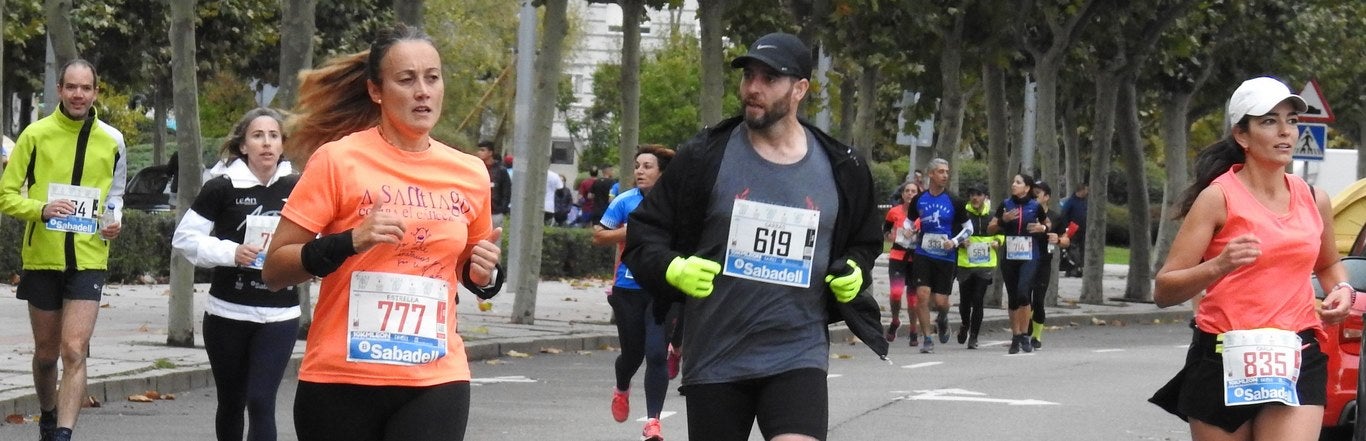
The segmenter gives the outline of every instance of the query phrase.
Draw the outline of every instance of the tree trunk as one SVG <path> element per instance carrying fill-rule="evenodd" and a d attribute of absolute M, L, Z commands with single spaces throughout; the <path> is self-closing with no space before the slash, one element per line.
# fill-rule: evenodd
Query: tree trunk
<path fill-rule="evenodd" d="M 1166 177 L 1163 198 L 1163 208 L 1153 253 L 1152 269 L 1159 270 L 1165 263 L 1165 259 L 1181 225 L 1181 221 L 1175 218 L 1177 207 L 1175 206 L 1185 188 L 1190 185 L 1188 133 L 1189 126 L 1187 120 L 1192 94 L 1188 92 L 1162 93 L 1161 111 L 1162 115 L 1160 130 L 1165 146 L 1164 150 Z"/>
<path fill-rule="evenodd" d="M 48 37 L 56 58 L 54 69 L 58 69 L 70 61 L 79 57 L 76 46 L 74 32 L 70 19 L 72 6 L 72 0 L 44 0 L 45 22 Z"/>
<path fill-rule="evenodd" d="M 850 139 L 854 131 L 854 126 L 856 114 L 856 97 L 858 80 L 852 73 L 845 71 L 840 84 L 840 119 L 838 127 L 838 134 L 834 136 L 838 139 Z"/>
<path fill-rule="evenodd" d="M 1036 177 L 1047 182 L 1058 182 L 1059 151 L 1057 137 L 1057 119 L 1056 115 L 1058 75 L 1061 65 L 1061 55 L 1057 57 L 1044 56 L 1034 68 L 1034 79 L 1036 83 L 1036 119 L 1035 134 L 1036 148 L 1039 155 L 1039 172 Z M 1051 209 L 1058 209 L 1058 201 L 1055 197 L 1050 203 Z M 1033 170 L 1022 170 L 1024 172 L 1033 174 Z"/>
<path fill-rule="evenodd" d="M 1130 256 L 1125 298 L 1132 301 L 1151 302 L 1153 289 L 1151 261 L 1151 232 L 1150 206 L 1144 160 L 1144 147 L 1141 138 L 1136 80 L 1132 73 L 1123 78 L 1116 115 L 1119 140 L 1123 160 L 1127 169 L 1126 177 L 1128 193 Z"/>
<path fill-rule="evenodd" d="M 723 58 L 724 49 L 722 39 L 722 33 L 724 29 L 723 14 L 728 2 L 727 0 L 698 0 L 700 35 L 700 61 L 701 87 L 699 107 L 700 126 L 704 127 L 715 124 L 723 119 L 722 101 L 724 97 L 725 64 Z"/>
<path fill-rule="evenodd" d="M 1081 137 L 1077 127 L 1079 120 L 1078 116 L 1071 106 L 1067 106 L 1059 120 L 1059 127 L 1063 130 L 1060 138 L 1063 150 L 1064 175 L 1060 180 L 1060 185 L 1055 185 L 1056 197 L 1061 202 L 1061 198 L 1070 197 L 1080 185 L 1086 181 L 1081 154 Z"/>
<path fill-rule="evenodd" d="M 964 113 L 966 97 L 963 88 L 962 55 L 962 38 L 965 14 L 955 14 L 952 28 L 945 32 L 943 46 L 941 50 L 940 64 L 942 91 L 942 97 L 939 108 L 939 123 L 936 131 L 935 156 L 955 163 L 962 135 Z M 957 182 L 957 174 L 953 174 L 953 180 Z"/>
<path fill-rule="evenodd" d="M 154 86 L 152 92 L 153 114 L 152 149 L 153 147 L 153 162 L 157 165 L 165 162 L 165 154 L 164 152 L 166 143 L 165 135 L 167 130 L 166 126 L 168 118 L 168 112 L 170 105 L 169 94 L 165 90 L 166 88 L 162 81 L 156 81 L 156 86 Z"/>
<path fill-rule="evenodd" d="M 1005 84 L 1005 74 L 1002 68 L 991 63 L 984 63 L 983 68 L 983 77 L 987 115 L 988 139 L 988 189 L 993 201 L 1003 201 L 1006 194 L 1005 186 L 1009 155 L 1010 137 L 1009 131 L 1010 119 Z M 1001 283 L 993 283 L 994 288 L 987 291 L 983 304 L 998 308 L 1002 306 Z"/>
<path fill-rule="evenodd" d="M 283 0 L 283 11 L 281 21 L 280 50 L 278 91 L 275 97 L 275 107 L 287 109 L 291 108 L 296 104 L 299 82 L 298 73 L 313 66 L 313 38 L 315 31 L 316 0 Z"/>
<path fill-rule="evenodd" d="M 529 238 L 543 238 L 543 223 L 539 219 L 530 219 L 530 213 L 541 212 L 532 208 L 541 206 L 544 197 L 550 153 L 550 135 L 555 109 L 554 103 L 557 95 L 562 61 L 562 43 L 568 31 L 567 12 L 567 0 L 546 0 L 541 45 L 535 64 L 535 94 L 531 112 L 529 148 L 530 154 L 520 159 L 516 169 L 516 175 L 525 175 L 527 194 L 520 202 L 524 207 L 523 213 L 528 213 L 519 230 Z M 523 261 L 522 268 L 511 276 L 518 279 L 512 322 L 522 324 L 534 324 L 535 302 L 540 273 L 539 258 Z M 541 256 L 542 240 L 521 240 L 517 251 L 522 256 Z"/>
<path fill-rule="evenodd" d="M 640 126 L 640 23 L 644 14 L 643 0 L 619 0 L 623 18 L 622 27 L 623 31 L 621 69 L 621 85 L 622 113 L 620 121 L 621 140 L 617 170 L 617 174 L 622 192 L 634 186 L 634 180 L 625 178 L 633 175 L 634 153 L 639 144 Z"/>
<path fill-rule="evenodd" d="M 1085 239 L 1086 248 L 1084 252 L 1083 284 L 1080 299 L 1080 303 L 1099 304 L 1104 303 L 1103 292 L 1103 276 L 1106 210 L 1108 189 L 1108 182 L 1106 178 L 1110 165 L 1111 145 L 1115 127 L 1115 113 L 1119 82 L 1117 77 L 1111 70 L 1099 69 L 1095 76 L 1095 122 L 1093 128 L 1094 137 L 1090 168 L 1093 179 L 1089 187 L 1092 197 L 1088 198 L 1087 228 Z"/>
<path fill-rule="evenodd" d="M 865 65 L 858 78 L 857 110 L 854 116 L 854 125 L 853 134 L 849 138 L 850 143 L 855 147 L 855 151 L 867 162 L 871 156 L 872 144 L 872 136 L 875 114 L 878 80 L 878 69 L 870 65 Z"/>
<path fill-rule="evenodd" d="M 179 159 L 179 172 L 177 222 L 182 219 L 196 197 L 202 183 L 202 165 L 197 96 L 197 61 L 194 24 L 196 0 L 173 0 L 171 4 L 171 19 L 169 37 L 172 43 L 172 74 L 177 117 L 177 139 Z M 168 346 L 194 347 L 193 305 L 194 291 L 194 268 L 184 257 L 174 254 L 171 265 L 171 293 L 168 315 Z"/>
<path fill-rule="evenodd" d="M 411 27 L 415 27 L 420 29 L 424 28 L 424 0 L 394 0 L 395 17 L 401 22 Z"/>

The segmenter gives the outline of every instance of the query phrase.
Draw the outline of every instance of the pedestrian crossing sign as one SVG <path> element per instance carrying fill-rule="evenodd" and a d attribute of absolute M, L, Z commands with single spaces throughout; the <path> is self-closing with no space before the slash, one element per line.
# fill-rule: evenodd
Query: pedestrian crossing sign
<path fill-rule="evenodd" d="M 1327 144 L 1326 133 L 1327 126 L 1323 124 L 1302 123 L 1298 125 L 1299 134 L 1298 138 L 1293 147 L 1293 158 L 1297 160 L 1309 160 L 1322 161 L 1324 158 L 1324 150 Z"/>

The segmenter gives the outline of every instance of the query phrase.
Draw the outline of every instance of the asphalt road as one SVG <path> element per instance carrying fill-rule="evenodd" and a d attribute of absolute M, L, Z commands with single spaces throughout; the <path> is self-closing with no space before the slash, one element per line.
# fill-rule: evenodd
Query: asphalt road
<path fill-rule="evenodd" d="M 1184 324 L 1128 324 L 1124 326 L 1086 326 L 1050 330 L 1042 352 L 1008 356 L 1004 345 L 1008 335 L 1000 330 L 984 335 L 982 349 L 968 350 L 954 343 L 940 345 L 936 354 L 922 355 L 906 347 L 904 337 L 893 344 L 892 364 L 878 360 L 864 346 L 842 343 L 833 346 L 830 374 L 830 440 L 950 440 L 983 439 L 1046 440 L 1151 440 L 1190 439 L 1186 424 L 1146 402 L 1146 398 L 1179 368 L 1190 333 Z M 637 440 L 642 422 L 614 423 L 608 409 L 612 384 L 611 367 L 616 351 L 594 351 L 582 353 L 538 354 L 475 364 L 472 414 L 467 440 L 555 439 L 570 440 Z M 116 402 L 83 412 L 75 438 L 121 441 L 213 440 L 214 390 L 204 389 L 178 394 L 176 400 L 151 403 Z M 664 433 L 669 440 L 686 440 L 684 398 L 671 391 L 665 406 Z M 278 413 L 281 440 L 295 440 L 290 415 L 295 384 L 287 380 L 281 389 Z M 0 440 L 36 439 L 36 424 L 0 425 Z M 643 416 L 644 403 L 638 375 L 633 393 L 633 418 Z M 750 439 L 760 440 L 756 427 Z"/>

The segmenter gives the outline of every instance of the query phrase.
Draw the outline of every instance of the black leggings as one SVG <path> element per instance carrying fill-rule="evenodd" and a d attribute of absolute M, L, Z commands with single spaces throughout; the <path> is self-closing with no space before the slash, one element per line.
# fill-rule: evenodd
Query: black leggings
<path fill-rule="evenodd" d="M 642 363 L 647 363 L 644 381 L 647 417 L 659 418 L 667 392 L 669 382 L 667 368 L 667 343 L 663 326 L 654 319 L 651 296 L 643 290 L 614 287 L 608 301 L 615 313 L 621 351 L 615 362 L 616 389 L 625 391 L 629 389 L 632 379 Z"/>
<path fill-rule="evenodd" d="M 959 286 L 961 298 L 959 308 L 961 323 L 968 325 L 969 335 L 977 335 L 980 330 L 984 314 L 984 297 L 988 288 L 992 282 L 991 277 L 978 274 L 979 270 L 959 268 Z"/>
<path fill-rule="evenodd" d="M 743 441 L 749 439 L 750 431 L 756 421 L 765 440 L 783 434 L 800 434 L 823 440 L 827 437 L 829 409 L 827 374 L 823 369 L 803 368 L 755 379 L 726 383 L 693 385 L 685 386 L 688 416 L 688 438 L 695 440 L 722 441 Z"/>
<path fill-rule="evenodd" d="M 425 387 L 373 386 L 346 384 L 316 383 L 300 381 L 297 389 L 294 410 L 296 432 L 300 441 L 330 441 L 334 440 L 367 441 L 432 440 L 463 441 L 469 416 L 470 398 L 470 382 L 458 381 Z"/>
<path fill-rule="evenodd" d="M 1032 288 L 1037 271 L 1039 260 L 1006 260 L 1000 263 L 1001 271 L 1007 294 L 1009 310 L 1015 310 L 1030 305 Z"/>
<path fill-rule="evenodd" d="M 275 441 L 277 436 L 275 415 L 277 392 L 295 343 L 298 326 L 298 318 L 278 322 L 262 323 L 234 320 L 205 313 L 203 323 L 204 341 L 217 391 L 217 406 L 215 424 L 217 440 L 242 440 L 244 421 L 243 414 L 244 408 L 250 420 L 247 441 Z"/>
<path fill-rule="evenodd" d="M 1051 259 L 1046 254 L 1045 258 L 1041 259 L 1039 265 L 1031 291 L 1032 321 L 1041 324 L 1045 323 L 1046 318 L 1045 307 L 1045 299 L 1050 285 Z"/>

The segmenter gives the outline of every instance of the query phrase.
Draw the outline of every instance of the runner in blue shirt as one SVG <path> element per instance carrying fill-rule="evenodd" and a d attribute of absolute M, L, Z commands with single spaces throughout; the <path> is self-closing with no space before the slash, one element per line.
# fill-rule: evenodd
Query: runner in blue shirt
<path fill-rule="evenodd" d="M 919 352 L 932 354 L 934 347 L 929 316 L 931 306 L 937 314 L 934 324 L 940 343 L 948 343 L 948 323 L 947 314 L 950 306 L 949 297 L 957 269 L 957 249 L 973 232 L 972 224 L 966 211 L 962 209 L 967 202 L 951 194 L 947 189 L 950 167 L 946 159 L 936 158 L 929 162 L 929 189 L 916 196 L 908 206 L 907 219 L 920 219 L 919 241 L 915 244 L 915 257 L 912 263 L 910 284 L 915 287 L 918 305 L 916 313 L 924 340 Z M 934 303 L 929 302 L 932 294 Z"/>

